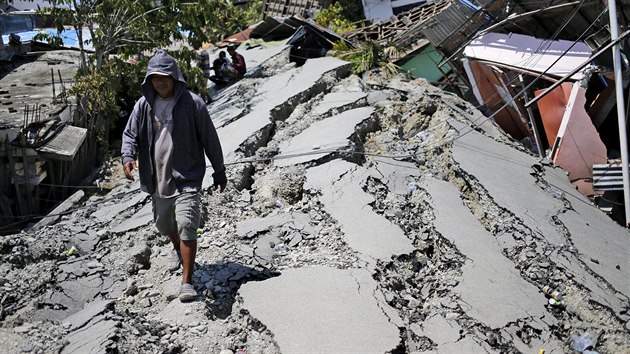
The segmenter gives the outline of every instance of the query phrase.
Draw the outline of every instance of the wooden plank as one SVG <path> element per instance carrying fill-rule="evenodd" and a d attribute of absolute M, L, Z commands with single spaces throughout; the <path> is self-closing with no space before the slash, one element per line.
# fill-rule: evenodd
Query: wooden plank
<path fill-rule="evenodd" d="M 56 159 L 69 161 L 73 159 L 81 145 L 85 141 L 87 134 L 87 129 L 68 125 L 60 132 L 47 144 L 37 149 L 38 152 L 42 153 L 42 156 L 51 159 Z"/>

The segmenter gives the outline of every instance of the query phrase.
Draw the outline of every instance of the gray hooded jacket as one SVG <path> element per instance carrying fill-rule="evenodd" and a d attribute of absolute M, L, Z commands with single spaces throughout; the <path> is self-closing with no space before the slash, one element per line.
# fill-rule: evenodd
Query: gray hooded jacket
<path fill-rule="evenodd" d="M 136 103 L 123 133 L 121 151 L 123 164 L 137 158 L 139 166 L 139 175 L 142 190 L 150 194 L 154 193 L 155 189 L 153 177 L 153 131 L 152 126 L 153 110 L 156 94 L 148 78 L 152 73 L 160 73 L 167 74 L 175 79 L 174 95 L 176 104 L 173 109 L 173 127 L 172 131 L 173 149 L 173 174 L 178 190 L 193 188 L 200 191 L 206 168 L 204 152 L 210 161 L 214 170 L 212 175 L 215 186 L 227 183 L 222 151 L 216 130 L 209 115 L 204 101 L 198 96 L 188 90 L 183 76 L 174 59 L 164 51 L 159 50 L 149 62 L 146 76 L 142 84 L 143 96 Z"/>

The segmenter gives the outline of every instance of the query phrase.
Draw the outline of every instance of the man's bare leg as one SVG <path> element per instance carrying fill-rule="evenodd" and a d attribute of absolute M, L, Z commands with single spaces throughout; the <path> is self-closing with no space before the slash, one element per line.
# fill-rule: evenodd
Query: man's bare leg
<path fill-rule="evenodd" d="M 197 240 L 191 240 L 187 241 L 181 240 L 180 248 L 182 259 L 183 272 L 182 277 L 182 284 L 192 284 L 192 275 L 194 267 L 195 260 L 197 248 Z"/>
<path fill-rule="evenodd" d="M 175 234 L 169 235 L 169 237 L 172 243 L 175 250 L 179 251 L 181 242 L 178 234 L 176 232 Z"/>

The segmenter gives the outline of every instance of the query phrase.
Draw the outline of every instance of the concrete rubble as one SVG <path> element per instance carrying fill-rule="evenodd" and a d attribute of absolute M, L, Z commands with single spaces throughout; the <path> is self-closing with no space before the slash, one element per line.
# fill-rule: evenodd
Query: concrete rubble
<path fill-rule="evenodd" d="M 322 353 L 345 352 L 376 353 L 498 353 L 571 353 L 570 336 L 592 333 L 599 353 L 630 352 L 629 233 L 607 217 L 571 186 L 562 170 L 554 169 L 501 132 L 490 120 L 475 128 L 484 117 L 469 104 L 420 80 L 385 77 L 377 71 L 358 77 L 350 74 L 348 63 L 332 58 L 309 59 L 301 68 L 288 62 L 288 47 L 271 50 L 253 49 L 243 52 L 250 70 L 243 80 L 217 93 L 208 107 L 223 144 L 230 184 L 224 194 L 205 190 L 197 263 L 193 278 L 200 300 L 182 305 L 177 298 L 179 274 L 167 270 L 168 239 L 158 236 L 151 221 L 150 202 L 135 183 L 125 182 L 119 171 L 111 176 L 120 185 L 105 195 L 87 195 L 59 220 L 35 230 L 0 238 L 0 340 L 2 353 L 105 353 L 109 352 L 202 353 Z M 550 302 L 541 289 L 550 284 L 562 293 L 562 303 Z"/>

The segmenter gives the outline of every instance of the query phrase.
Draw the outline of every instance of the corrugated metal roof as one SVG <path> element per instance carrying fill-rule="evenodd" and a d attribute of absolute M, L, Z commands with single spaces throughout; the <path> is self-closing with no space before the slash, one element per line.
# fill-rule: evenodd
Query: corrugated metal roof
<path fill-rule="evenodd" d="M 403 49 L 422 39 L 422 35 L 420 31 L 425 25 L 426 21 L 431 21 L 433 17 L 449 4 L 452 0 L 444 0 L 418 6 L 389 20 L 375 24 L 353 31 L 345 37 L 351 41 L 374 40 L 382 44 L 392 42 Z"/>
<path fill-rule="evenodd" d="M 623 190 L 623 178 L 622 167 L 620 163 L 609 163 L 605 164 L 594 164 L 592 168 L 593 168 L 593 189 L 603 191 Z"/>
<path fill-rule="evenodd" d="M 445 54 L 450 55 L 455 51 L 473 35 L 481 29 L 492 23 L 491 19 L 487 14 L 480 10 L 476 10 L 458 1 L 454 1 L 433 18 L 422 31 L 426 38 L 430 40 L 435 47 L 442 50 Z"/>
<path fill-rule="evenodd" d="M 331 2 L 327 0 L 265 0 L 263 12 L 263 17 L 270 16 L 290 16 L 296 14 L 303 16 L 310 17 L 312 9 L 320 10 L 324 8 Z"/>

